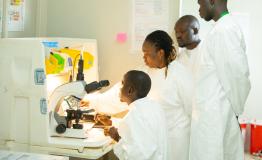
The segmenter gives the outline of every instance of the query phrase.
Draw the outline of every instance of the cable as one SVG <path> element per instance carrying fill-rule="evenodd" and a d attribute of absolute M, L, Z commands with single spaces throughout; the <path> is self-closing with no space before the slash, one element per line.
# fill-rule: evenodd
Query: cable
<path fill-rule="evenodd" d="M 79 54 L 75 56 L 73 63 L 73 72 L 72 75 L 73 73 L 72 78 L 74 81 L 74 72 L 76 60 L 79 55 L 80 57 L 80 54 Z"/>

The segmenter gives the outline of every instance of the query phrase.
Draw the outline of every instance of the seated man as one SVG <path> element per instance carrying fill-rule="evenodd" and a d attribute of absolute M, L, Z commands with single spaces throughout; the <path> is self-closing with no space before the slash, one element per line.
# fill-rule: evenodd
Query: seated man
<path fill-rule="evenodd" d="M 122 102 L 126 102 L 129 106 L 129 111 L 127 114 L 119 124 L 118 128 L 113 127 L 109 129 L 109 134 L 114 140 L 118 142 L 114 147 L 114 152 L 120 160 L 164 160 L 166 159 L 167 145 L 166 147 L 167 141 L 166 128 L 165 117 L 164 113 L 159 105 L 155 102 L 151 100 L 146 97 L 151 87 L 151 80 L 149 76 L 144 72 L 135 70 L 131 70 L 125 74 L 122 83 L 122 87 L 119 95 Z"/>

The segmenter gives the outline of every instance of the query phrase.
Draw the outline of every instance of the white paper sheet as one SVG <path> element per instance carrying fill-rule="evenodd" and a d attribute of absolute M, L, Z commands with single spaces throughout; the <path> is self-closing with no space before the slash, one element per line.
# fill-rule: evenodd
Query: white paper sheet
<path fill-rule="evenodd" d="M 142 44 L 146 36 L 150 33 L 155 30 L 163 30 L 168 31 L 169 11 L 169 0 L 133 0 L 133 12 L 132 43 L 132 47 L 131 52 L 134 53 L 138 51 L 141 51 Z"/>

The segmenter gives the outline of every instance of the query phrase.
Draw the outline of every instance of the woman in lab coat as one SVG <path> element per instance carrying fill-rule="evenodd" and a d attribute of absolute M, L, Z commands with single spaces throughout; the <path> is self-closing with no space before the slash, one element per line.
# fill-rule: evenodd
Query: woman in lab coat
<path fill-rule="evenodd" d="M 173 41 L 169 35 L 166 32 L 157 30 L 151 33 L 147 36 L 143 44 L 143 48 L 144 58 L 145 64 L 149 67 L 145 70 L 149 74 L 152 81 L 152 85 L 151 90 L 148 96 L 159 102 L 162 106 L 165 112 L 168 130 L 168 156 L 167 154 L 169 160 L 188 160 L 189 147 L 190 127 L 191 116 L 192 83 L 192 79 L 189 74 L 187 69 L 181 64 L 175 60 L 176 56 L 176 52 L 173 46 Z"/>
<path fill-rule="evenodd" d="M 165 113 L 168 131 L 168 143 L 167 145 L 168 149 L 167 160 L 188 160 L 190 131 L 192 90 L 192 79 L 186 68 L 181 64 L 175 60 L 176 56 L 176 52 L 173 46 L 173 39 L 164 31 L 158 30 L 149 34 L 146 38 L 143 44 L 144 61 L 147 67 L 142 70 L 149 74 L 152 84 L 148 97 L 149 97 L 160 103 L 163 108 Z M 82 105 L 86 105 L 88 104 L 99 111 L 103 111 L 102 101 L 106 101 L 111 103 L 106 110 L 110 108 L 115 111 L 117 110 L 122 111 L 121 109 L 128 107 L 119 107 L 121 103 L 117 95 L 119 92 L 120 84 L 118 84 L 106 93 L 91 99 L 92 98 L 85 97 L 86 101 L 81 101 Z M 162 129 L 160 125 L 158 129 Z M 114 103 L 110 102 L 114 101 Z"/>

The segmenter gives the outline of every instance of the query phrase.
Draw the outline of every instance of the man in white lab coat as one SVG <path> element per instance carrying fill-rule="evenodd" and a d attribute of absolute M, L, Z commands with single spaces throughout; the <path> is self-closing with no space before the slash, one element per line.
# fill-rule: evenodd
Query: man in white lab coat
<path fill-rule="evenodd" d="M 185 66 L 192 72 L 193 72 L 196 59 L 199 54 L 200 47 L 200 43 L 201 41 L 199 37 L 199 32 L 200 26 L 198 21 L 197 18 L 191 15 L 185 15 L 180 18 L 176 23 L 174 28 L 178 45 L 180 48 L 179 53 L 177 58 L 179 62 L 180 62 Z"/>
<path fill-rule="evenodd" d="M 125 102 L 129 105 L 129 111 L 119 124 L 117 128 L 113 127 L 109 129 L 109 134 L 114 140 L 118 142 L 114 147 L 114 152 L 120 160 L 166 160 L 167 144 L 167 131 L 164 112 L 159 104 L 153 101 L 146 97 L 151 87 L 151 81 L 149 76 L 144 72 L 135 70 L 131 70 L 125 74 L 122 82 L 122 86 L 120 94 L 120 101 Z"/>
<path fill-rule="evenodd" d="M 245 53 L 245 41 L 241 30 L 229 13 L 228 13 L 226 0 L 198 0 L 200 16 L 207 21 L 214 20 L 216 25 L 214 27 L 209 33 L 202 43 L 198 65 L 196 68 L 196 91 L 195 100 L 193 100 L 193 105 L 191 127 L 190 156 L 190 160 L 244 160 L 244 155 L 243 144 L 239 126 L 236 116 L 243 112 L 244 106 L 250 90 L 249 71 L 246 54 Z"/>

